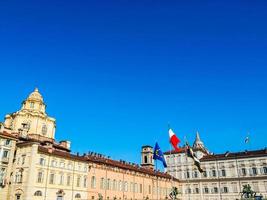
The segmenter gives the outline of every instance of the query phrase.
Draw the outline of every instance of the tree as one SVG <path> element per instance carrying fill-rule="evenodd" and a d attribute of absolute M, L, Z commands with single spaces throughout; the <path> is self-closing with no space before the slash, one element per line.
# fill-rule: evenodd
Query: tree
<path fill-rule="evenodd" d="M 248 183 L 247 185 L 243 185 L 243 189 L 241 193 L 241 197 L 246 199 L 250 198 L 254 198 L 256 194 L 257 193 L 252 190 L 250 185 Z"/>

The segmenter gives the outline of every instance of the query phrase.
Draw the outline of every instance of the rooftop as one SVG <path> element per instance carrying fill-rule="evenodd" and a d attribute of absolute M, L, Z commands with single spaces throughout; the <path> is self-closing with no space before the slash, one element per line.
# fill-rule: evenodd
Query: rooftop
<path fill-rule="evenodd" d="M 267 148 L 262 149 L 250 151 L 247 151 L 247 150 L 239 152 L 230 152 L 228 151 L 224 153 L 216 154 L 212 154 L 203 156 L 200 160 L 201 161 L 207 161 L 220 160 L 237 159 L 247 158 L 254 157 L 262 157 L 267 156 Z M 173 150 L 171 151 L 164 152 L 164 155 L 176 154 L 185 153 L 185 148 L 181 146 L 180 151 Z"/>

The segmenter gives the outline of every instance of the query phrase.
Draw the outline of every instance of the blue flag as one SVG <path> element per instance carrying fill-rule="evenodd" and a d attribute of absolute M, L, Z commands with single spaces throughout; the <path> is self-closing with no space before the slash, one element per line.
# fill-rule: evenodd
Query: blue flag
<path fill-rule="evenodd" d="M 160 160 L 163 164 L 166 169 L 167 165 L 163 154 L 157 142 L 156 142 L 154 150 L 153 159 L 156 160 Z"/>

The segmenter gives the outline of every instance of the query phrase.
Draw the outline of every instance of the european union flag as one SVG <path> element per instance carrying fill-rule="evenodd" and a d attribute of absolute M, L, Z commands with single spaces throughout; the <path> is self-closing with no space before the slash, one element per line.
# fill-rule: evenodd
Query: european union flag
<path fill-rule="evenodd" d="M 153 159 L 156 160 L 160 160 L 163 164 L 166 169 L 167 165 L 163 154 L 157 142 L 156 142 L 154 150 Z"/>

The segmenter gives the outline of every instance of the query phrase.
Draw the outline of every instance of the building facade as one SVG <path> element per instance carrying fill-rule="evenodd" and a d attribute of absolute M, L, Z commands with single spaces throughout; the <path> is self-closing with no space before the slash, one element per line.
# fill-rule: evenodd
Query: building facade
<path fill-rule="evenodd" d="M 7 198 L 8 195 L 10 191 L 9 192 L 9 187 L 6 187 L 10 181 L 7 175 L 12 173 L 13 162 L 16 145 L 16 137 L 12 136 L 11 134 L 3 133 L 2 132 L 0 139 L 0 185 L 1 197 L 3 197 L 3 199 Z M 0 130 L 4 127 L 1 125 Z"/>
<path fill-rule="evenodd" d="M 208 151 L 201 140 L 197 132 L 193 148 L 195 154 L 201 162 L 201 167 L 205 171 L 201 174 L 194 165 L 193 160 L 186 155 L 185 148 L 181 148 L 181 151 L 177 152 L 174 151 L 170 152 L 165 152 L 165 157 L 168 165 L 167 172 L 173 176 L 180 180 L 182 186 L 180 192 L 180 199 L 203 200 L 227 200 L 240 199 L 243 186 L 249 184 L 254 191 L 259 195 L 262 194 L 266 199 L 267 195 L 267 149 L 252 151 L 237 152 L 235 153 L 227 152 L 224 154 L 213 154 Z"/>
<path fill-rule="evenodd" d="M 1 158 L 0 167 L 1 172 L 0 177 L 1 184 L 0 191 L 2 200 L 76 200 L 99 199 L 118 199 L 122 200 L 149 199 L 167 199 L 173 186 L 180 187 L 178 180 L 165 173 L 153 170 L 153 159 L 147 159 L 142 162 L 142 166 L 124 161 L 116 161 L 99 154 L 90 152 L 82 155 L 71 153 L 70 142 L 65 140 L 59 142 L 55 141 L 55 137 L 56 123 L 55 119 L 47 115 L 46 107 L 42 96 L 36 88 L 22 104 L 21 108 L 19 111 L 6 115 L 4 122 L 0 124 L 0 154 Z M 151 156 L 151 149 L 147 148 L 142 148 L 141 156 L 144 158 L 147 155 Z"/>

